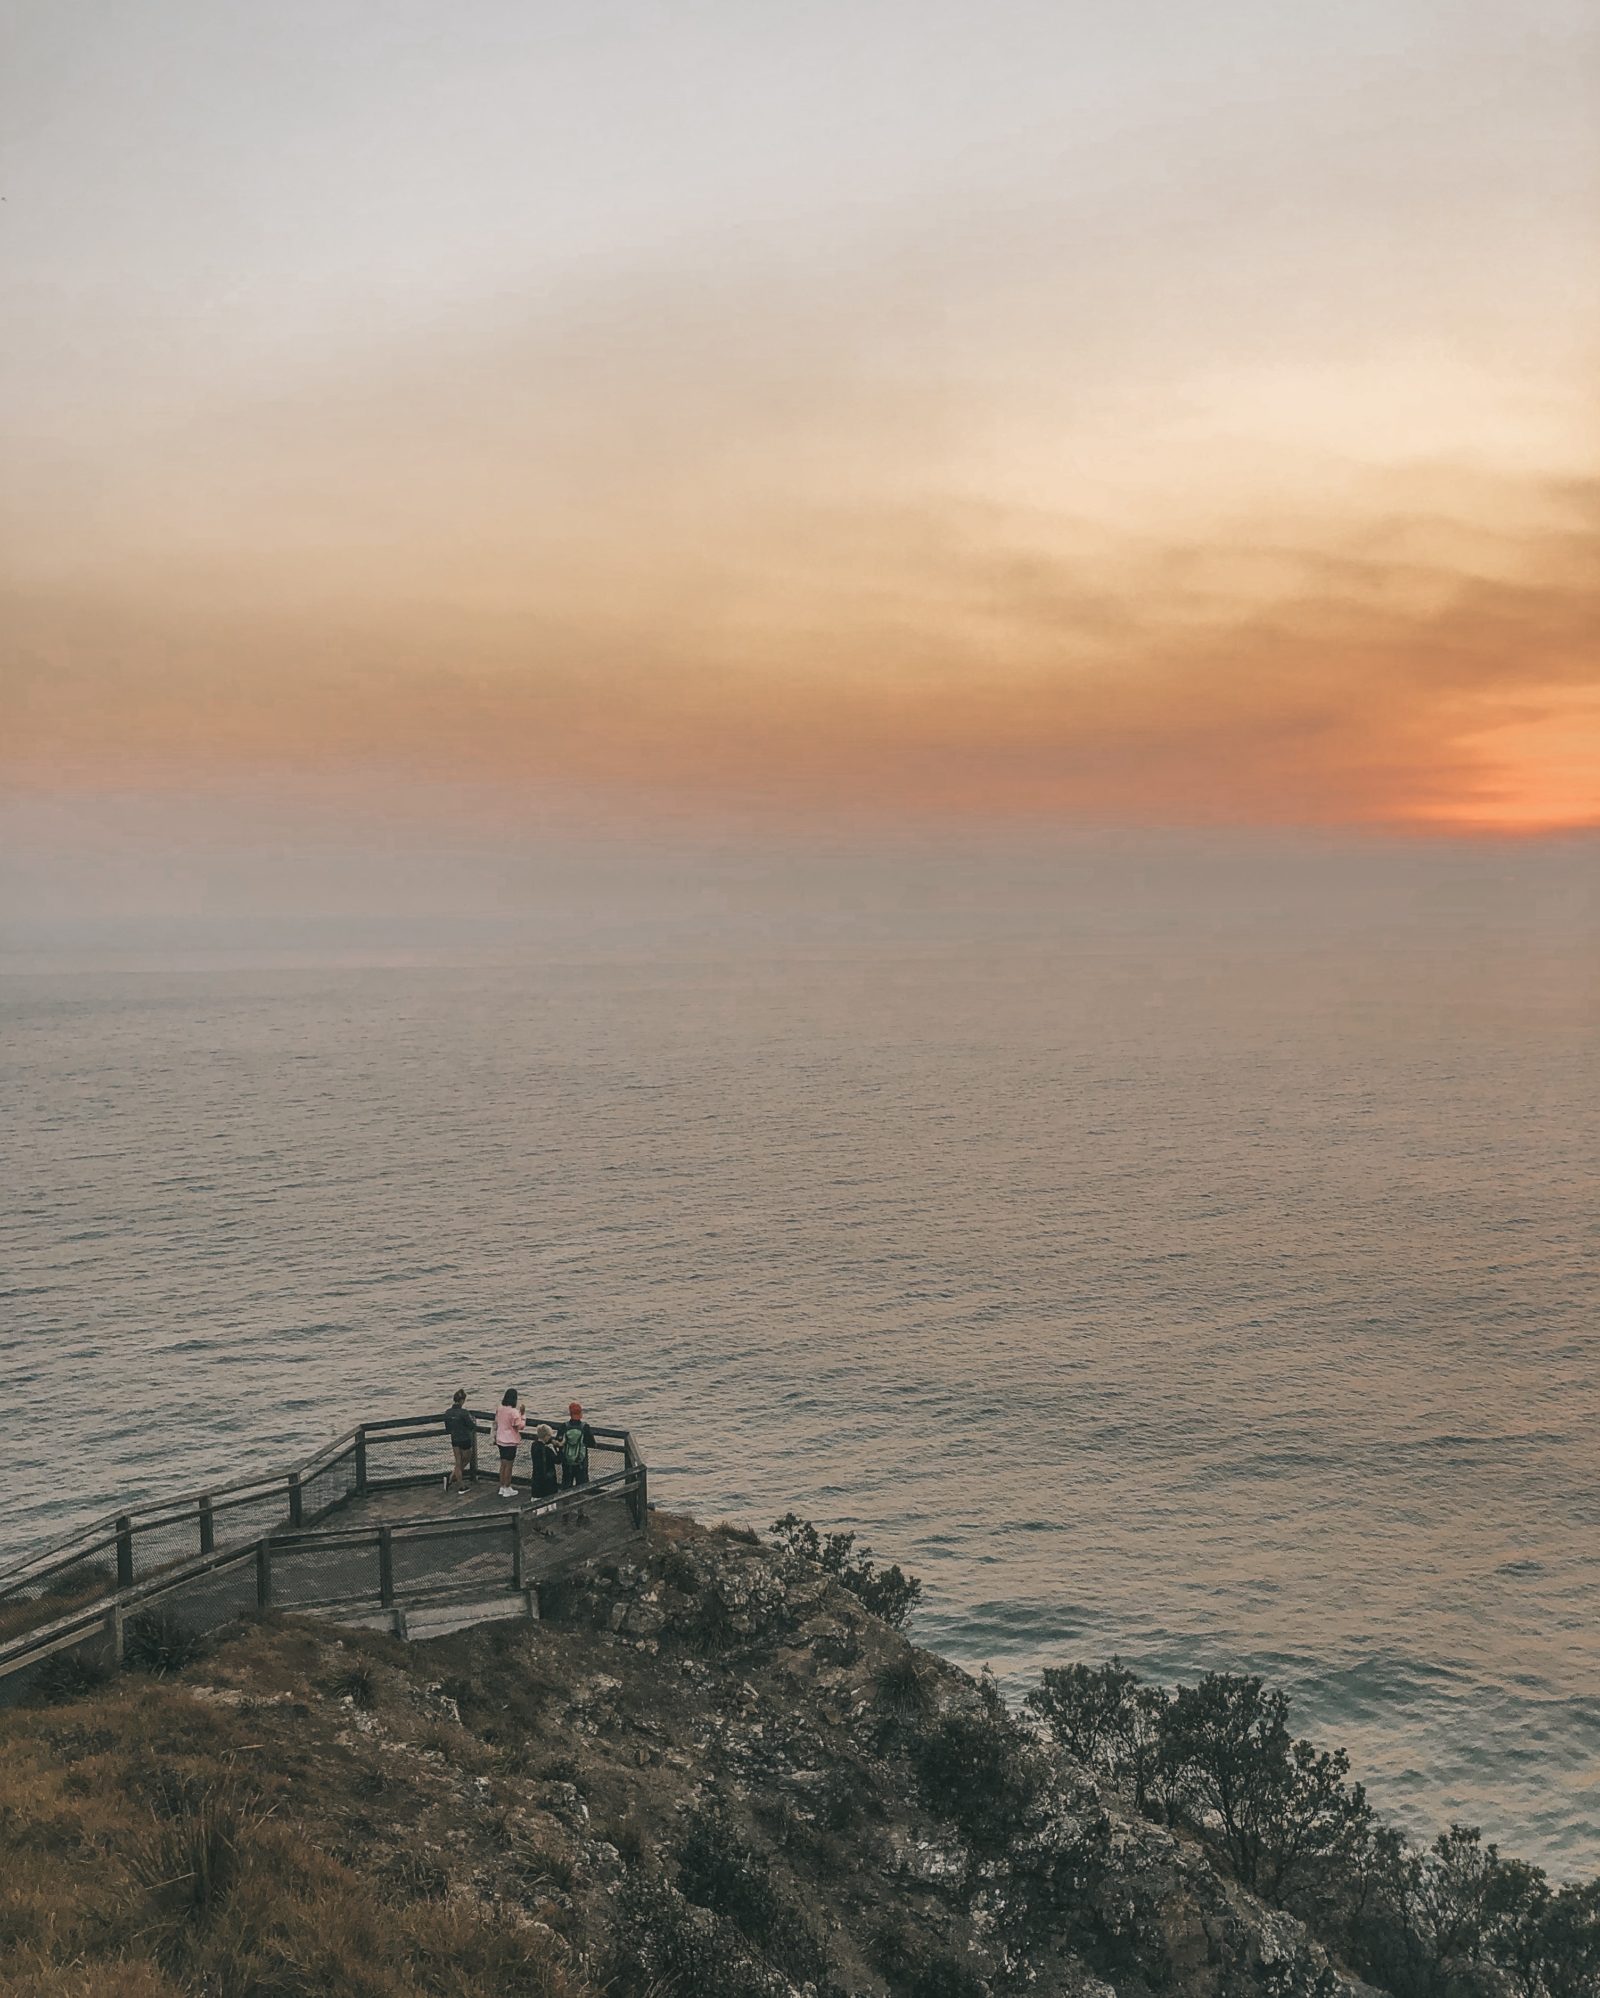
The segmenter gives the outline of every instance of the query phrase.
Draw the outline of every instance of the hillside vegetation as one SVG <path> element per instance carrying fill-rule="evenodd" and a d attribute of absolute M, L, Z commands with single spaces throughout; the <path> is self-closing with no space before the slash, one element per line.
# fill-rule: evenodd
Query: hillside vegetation
<path fill-rule="evenodd" d="M 47 1701 L 0 1716 L 0 1992 L 20 1998 L 441 1998 L 491 1992 L 526 1998 L 843 1998 L 1055 1998 L 1354 1998 L 1377 1973 L 1402 1998 L 1589 1998 L 1600 1986 L 1600 1901 L 1504 1863 L 1463 1833 L 1442 1857 L 1413 1855 L 1374 1824 L 1339 1761 L 1296 1748 L 1274 1699 L 1253 1681 L 1213 1681 L 1174 1699 L 1114 1669 L 1050 1675 L 1026 1718 L 1007 1714 L 990 1686 L 913 1647 L 895 1626 L 915 1599 L 915 1582 L 791 1518 L 777 1546 L 658 1513 L 647 1545 L 547 1589 L 540 1624 L 496 1624 L 413 1647 L 302 1618 L 249 1623 L 195 1656 L 177 1631 L 143 1630 L 137 1671 L 100 1686 L 58 1681 Z"/>

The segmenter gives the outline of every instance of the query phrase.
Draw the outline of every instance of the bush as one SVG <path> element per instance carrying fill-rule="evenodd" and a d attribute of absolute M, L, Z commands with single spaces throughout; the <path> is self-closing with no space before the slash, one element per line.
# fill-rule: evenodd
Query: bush
<path fill-rule="evenodd" d="M 918 1736 L 911 1751 L 914 1770 L 927 1808 L 955 1823 L 970 1843 L 981 1848 L 1003 1845 L 1014 1835 L 1038 1795 L 1041 1780 L 1029 1757 L 1029 1741 L 1025 1730 L 1007 1711 L 991 1679 L 981 1680 L 979 1710 L 946 1714 Z"/>
<path fill-rule="evenodd" d="M 1174 1693 L 1147 1686 L 1115 1659 L 1103 1667 L 1050 1668 L 1026 1703 L 1056 1741 L 1089 1770 L 1128 1786 L 1145 1814 L 1188 1823 L 1225 1854 L 1240 1879 L 1267 1898 L 1290 1908 L 1355 1969 L 1400 1998 L 1473 1998 L 1511 1986 L 1521 1998 L 1595 1998 L 1600 1991 L 1600 1883 L 1552 1890 L 1540 1869 L 1500 1854 L 1475 1828 L 1455 1824 L 1423 1852 L 1375 1821 L 1361 1786 L 1348 1783 L 1348 1757 L 1290 1738 L 1288 1698 L 1253 1676 L 1211 1675 Z"/>
<path fill-rule="evenodd" d="M 1025 1704 L 1044 1724 L 1050 1736 L 1087 1770 L 1131 1791 L 1139 1811 L 1172 1821 L 1177 1803 L 1162 1749 L 1162 1728 L 1171 1697 L 1162 1687 L 1145 1685 L 1115 1657 L 1099 1669 L 1076 1664 L 1063 1668 L 1045 1668 L 1040 1686 L 1027 1696 Z"/>
<path fill-rule="evenodd" d="M 923 1587 L 920 1579 L 906 1574 L 897 1564 L 879 1568 L 868 1546 L 857 1551 L 854 1532 L 822 1533 L 810 1522 L 791 1512 L 773 1524 L 772 1534 L 783 1551 L 814 1564 L 839 1581 L 873 1615 L 895 1628 L 903 1628 L 922 1599 Z"/>
<path fill-rule="evenodd" d="M 239 1873 L 241 1855 L 261 1816 L 258 1807 L 244 1800 L 228 1782 L 201 1785 L 174 1785 L 165 1816 L 158 1815 L 158 1829 L 151 1849 L 135 1862 L 133 1871 L 153 1893 L 166 1897 L 181 1917 L 194 1924 L 205 1924 L 226 1904 Z"/>
<path fill-rule="evenodd" d="M 932 1695 L 915 1651 L 908 1649 L 900 1655 L 886 1662 L 876 1675 L 874 1694 L 877 1703 L 894 1721 L 918 1720 L 927 1714 L 932 1704 Z"/>
<path fill-rule="evenodd" d="M 672 1993 L 681 1998 L 786 1998 L 789 1982 L 753 1956 L 734 1925 L 725 1918 L 695 1907 L 673 1888 L 634 1872 L 624 1882 L 616 1898 L 618 1961 L 611 1987 L 644 1998 L 647 1994 Z"/>
<path fill-rule="evenodd" d="M 1158 1721 L 1161 1760 L 1177 1789 L 1185 1789 L 1202 1825 L 1212 1828 L 1242 1882 L 1277 1897 L 1306 1869 L 1355 1850 L 1368 1832 L 1371 1816 L 1361 1785 L 1347 1786 L 1349 1763 L 1345 1751 L 1318 1752 L 1310 1742 L 1290 1740 L 1287 1696 L 1253 1675 L 1209 1674 L 1194 1687 L 1179 1687 Z"/>
<path fill-rule="evenodd" d="M 797 1983 L 818 1982 L 827 1975 L 828 1961 L 825 1950 L 799 1910 L 784 1895 L 774 1878 L 770 1859 L 740 1836 L 719 1806 L 708 1806 L 687 1837 L 679 1856 L 678 1887 L 686 1899 L 731 1921 L 769 1960 Z"/>
<path fill-rule="evenodd" d="M 184 1669 L 201 1655 L 202 1640 L 169 1610 L 155 1609 L 130 1618 L 124 1629 L 123 1662 L 126 1669 L 162 1676 Z"/>
<path fill-rule="evenodd" d="M 1546 1998 L 1591 1998 L 1600 1988 L 1600 1879 L 1583 1886 L 1567 1886 L 1546 1900 L 1533 1922 L 1534 1948 L 1532 1952 L 1538 1988 Z"/>
<path fill-rule="evenodd" d="M 378 1682 L 371 1663 L 363 1659 L 355 1662 L 333 1680 L 330 1690 L 335 1698 L 348 1698 L 353 1706 L 363 1711 L 372 1711 L 378 1706 Z"/>
<path fill-rule="evenodd" d="M 69 1651 L 57 1654 L 46 1661 L 33 1678 L 33 1696 L 41 1702 L 50 1703 L 79 1698 L 104 1686 L 109 1676 L 107 1669 L 99 1660 Z"/>

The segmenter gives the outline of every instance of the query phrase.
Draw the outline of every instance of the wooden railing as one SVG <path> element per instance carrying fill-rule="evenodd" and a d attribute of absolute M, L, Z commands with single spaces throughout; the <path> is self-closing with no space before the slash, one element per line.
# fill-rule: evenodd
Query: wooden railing
<path fill-rule="evenodd" d="M 163 1603 L 184 1605 L 192 1623 L 208 1601 L 223 1612 L 197 1627 L 211 1628 L 244 1610 L 334 1604 L 388 1608 L 408 1596 L 448 1589 L 445 1573 L 465 1574 L 464 1590 L 526 1587 L 529 1533 L 570 1519 L 600 1499 L 622 1499 L 634 1527 L 642 1531 L 648 1516 L 648 1470 L 630 1431 L 593 1426 L 595 1454 L 621 1462 L 584 1485 L 507 1514 L 402 1517 L 379 1524 L 341 1527 L 334 1516 L 372 1494 L 440 1484 L 446 1445 L 442 1415 L 387 1418 L 360 1425 L 296 1467 L 128 1510 L 64 1536 L 0 1573 L 0 1702 L 15 1692 L 7 1681 L 62 1652 L 108 1650 L 120 1662 L 128 1619 Z M 448 1561 L 429 1563 L 429 1546 L 448 1553 Z M 491 1416 L 472 1411 L 482 1434 Z"/>

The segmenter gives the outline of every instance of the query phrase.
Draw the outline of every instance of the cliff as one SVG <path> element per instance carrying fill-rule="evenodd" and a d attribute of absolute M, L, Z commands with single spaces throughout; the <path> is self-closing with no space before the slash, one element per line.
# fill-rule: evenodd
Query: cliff
<path fill-rule="evenodd" d="M 301 1618 L 244 1625 L 193 1660 L 151 1658 L 182 1669 L 75 1690 L 0 1718 L 0 1990 L 35 1997 L 377 1998 L 499 1990 L 558 1998 L 760 1998 L 793 1990 L 893 1998 L 972 1998 L 1015 1991 L 1080 1998 L 1313 1998 L 1359 1992 L 1292 1917 L 1266 1909 L 1220 1872 L 1199 1843 L 1124 1811 L 1058 1750 L 1018 1732 L 978 1681 L 909 1643 L 814 1565 L 735 1533 L 657 1514 L 649 1542 L 548 1589 L 541 1622 L 493 1625 L 414 1646 Z"/>

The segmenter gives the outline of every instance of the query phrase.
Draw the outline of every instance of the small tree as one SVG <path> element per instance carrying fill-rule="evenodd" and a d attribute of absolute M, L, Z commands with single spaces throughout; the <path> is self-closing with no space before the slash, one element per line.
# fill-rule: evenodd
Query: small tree
<path fill-rule="evenodd" d="M 1537 1957 L 1539 1918 L 1551 1897 L 1542 1872 L 1520 1861 L 1503 1859 L 1494 1843 L 1484 1844 L 1479 1829 L 1456 1823 L 1436 1840 L 1423 1865 L 1419 1901 L 1420 1925 L 1441 1966 L 1495 1963 L 1521 1971 L 1525 1985 L 1531 1985 Z"/>
<path fill-rule="evenodd" d="M 1349 1763 L 1345 1751 L 1319 1752 L 1308 1742 L 1290 1740 L 1287 1695 L 1266 1688 L 1258 1675 L 1209 1674 L 1194 1687 L 1180 1687 L 1161 1719 L 1163 1761 L 1186 1784 L 1204 1823 L 1208 1818 L 1243 1883 L 1277 1897 L 1306 1864 L 1350 1852 L 1366 1833 L 1371 1815 L 1362 1787 L 1347 1785 Z"/>
<path fill-rule="evenodd" d="M 1548 1898 L 1531 1923 L 1533 1964 L 1538 1986 L 1546 1998 L 1591 1998 L 1600 1988 L 1600 1879 L 1583 1886 L 1567 1886 Z"/>
<path fill-rule="evenodd" d="M 1142 1813 L 1171 1819 L 1176 1801 L 1163 1775 L 1162 1725 L 1171 1698 L 1162 1687 L 1145 1684 L 1115 1657 L 1106 1665 L 1095 1669 L 1080 1664 L 1043 1670 L 1041 1685 L 1027 1696 L 1025 1704 L 1043 1723 L 1049 1735 L 1086 1769 L 1132 1791 L 1136 1806 Z"/>
<path fill-rule="evenodd" d="M 919 1578 L 907 1575 L 896 1563 L 880 1568 L 868 1546 L 856 1550 L 856 1534 L 845 1530 L 821 1534 L 813 1523 L 792 1512 L 775 1522 L 771 1530 L 780 1547 L 789 1554 L 816 1565 L 856 1596 L 869 1613 L 895 1628 L 903 1628 L 922 1599 L 923 1586 Z"/>

